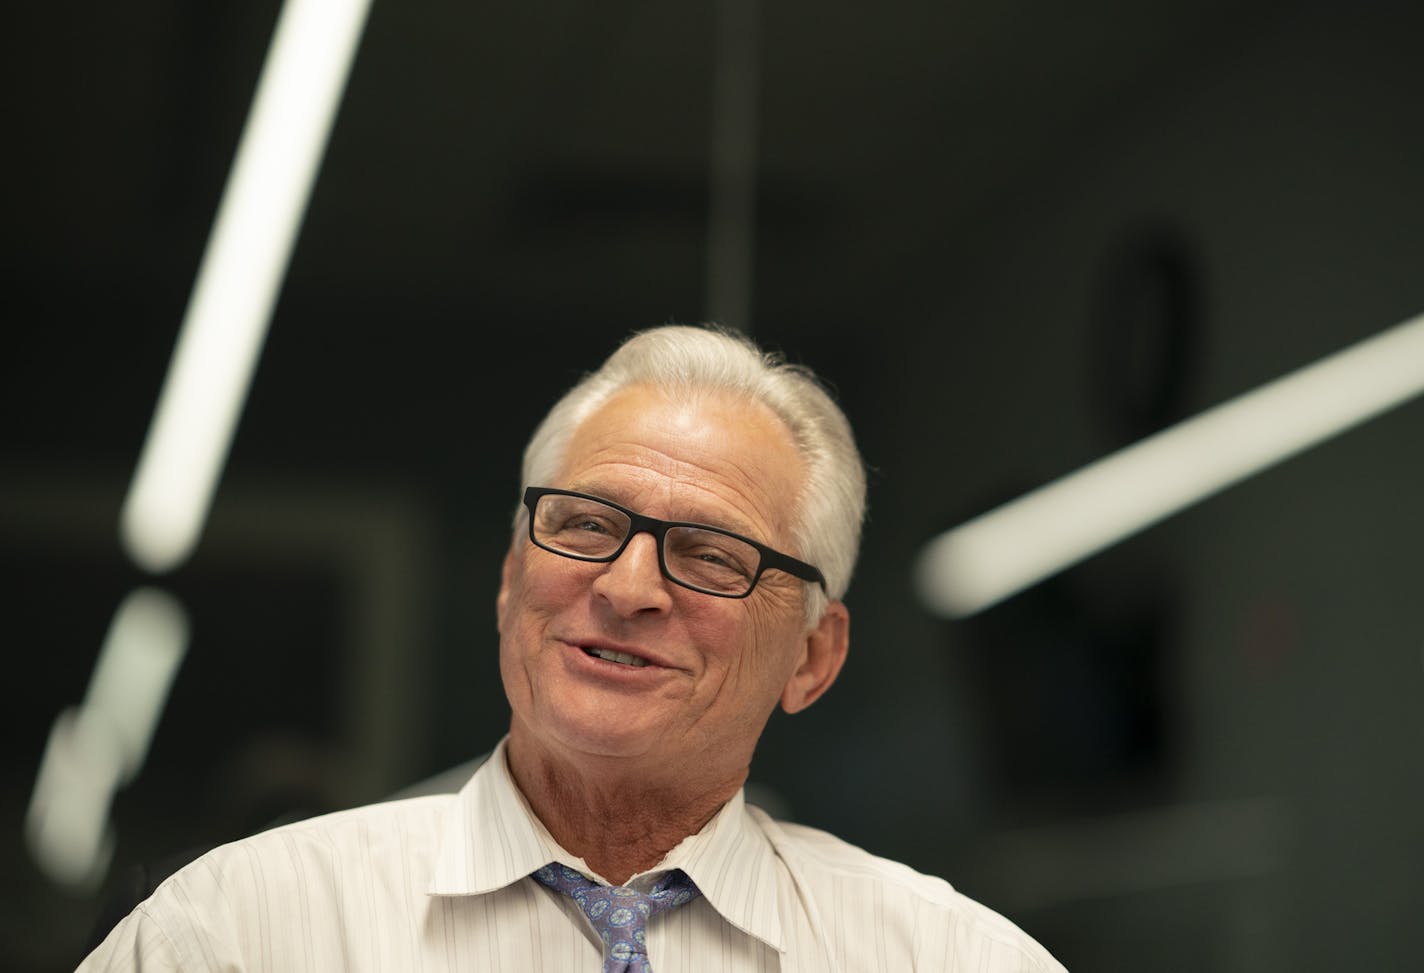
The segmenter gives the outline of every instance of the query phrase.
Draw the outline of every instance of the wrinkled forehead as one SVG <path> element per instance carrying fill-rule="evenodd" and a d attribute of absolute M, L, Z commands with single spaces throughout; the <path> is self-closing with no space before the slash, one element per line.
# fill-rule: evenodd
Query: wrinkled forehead
<path fill-rule="evenodd" d="M 660 517 L 710 523 L 773 543 L 786 543 L 790 537 L 806 470 L 785 423 L 764 404 L 737 394 L 712 389 L 679 395 L 641 384 L 619 391 L 589 416 L 572 433 L 561 462 L 556 486 L 607 497 L 638 511 Z"/>

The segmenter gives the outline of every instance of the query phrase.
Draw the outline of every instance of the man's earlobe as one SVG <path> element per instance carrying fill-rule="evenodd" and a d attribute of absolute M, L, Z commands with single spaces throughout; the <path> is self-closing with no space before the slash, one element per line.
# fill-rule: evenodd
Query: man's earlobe
<path fill-rule="evenodd" d="M 832 601 L 820 621 L 805 634 L 800 662 L 784 689 L 781 698 L 782 709 L 788 713 L 796 713 L 810 706 L 833 684 L 846 660 L 849 641 L 849 612 L 841 601 Z"/>

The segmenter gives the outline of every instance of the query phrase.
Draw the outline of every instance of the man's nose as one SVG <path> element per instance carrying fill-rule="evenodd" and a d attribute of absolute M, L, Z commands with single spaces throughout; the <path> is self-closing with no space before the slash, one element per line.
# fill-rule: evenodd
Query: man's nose
<path fill-rule="evenodd" d="M 631 616 L 646 611 L 666 610 L 672 604 L 668 580 L 663 576 L 659 565 L 657 540 L 651 533 L 639 532 L 629 539 L 627 546 L 615 560 L 608 563 L 595 579 L 593 585 L 594 592 L 606 600 L 620 615 Z"/>

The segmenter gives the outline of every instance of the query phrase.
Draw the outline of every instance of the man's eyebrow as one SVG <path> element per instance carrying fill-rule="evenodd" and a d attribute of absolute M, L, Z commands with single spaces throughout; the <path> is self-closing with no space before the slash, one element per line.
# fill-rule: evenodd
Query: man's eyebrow
<path fill-rule="evenodd" d="M 664 518 L 676 522 L 693 523 L 716 528 L 751 538 L 757 538 L 758 532 L 753 525 L 735 516 L 726 516 L 720 515 L 709 517 L 694 515 L 685 517 Z M 607 488 L 595 483 L 576 481 L 566 489 L 607 500 L 641 513 L 636 504 L 630 501 L 627 491 Z"/>
<path fill-rule="evenodd" d="M 758 531 L 751 525 L 736 518 L 717 517 L 713 518 L 693 516 L 688 518 L 677 518 L 685 522 L 695 523 L 717 528 L 751 538 L 757 538 Z"/>

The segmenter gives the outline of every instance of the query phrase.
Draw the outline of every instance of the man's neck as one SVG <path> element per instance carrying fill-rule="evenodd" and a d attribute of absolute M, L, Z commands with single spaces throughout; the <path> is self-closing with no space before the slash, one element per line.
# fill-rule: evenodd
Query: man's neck
<path fill-rule="evenodd" d="M 700 831 L 741 787 L 746 778 L 747 768 L 727 774 L 700 775 L 692 785 L 685 778 L 674 788 L 653 780 L 629 760 L 627 767 L 618 759 L 562 760 L 513 733 L 506 750 L 511 775 L 538 818 L 562 847 L 583 859 L 591 869 L 614 884 L 623 884 L 633 875 L 656 866 L 679 842 Z"/>

